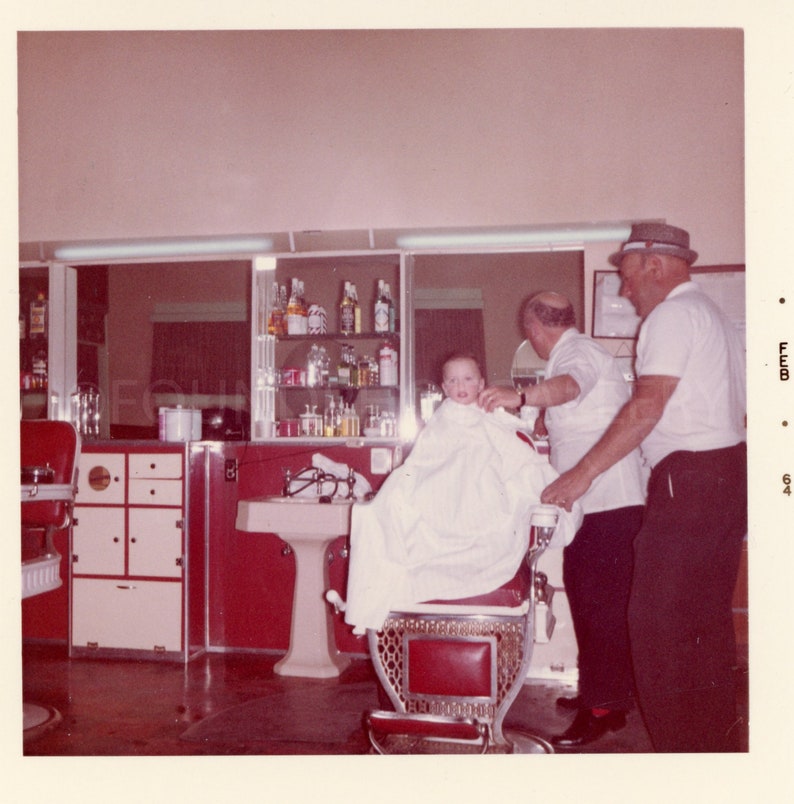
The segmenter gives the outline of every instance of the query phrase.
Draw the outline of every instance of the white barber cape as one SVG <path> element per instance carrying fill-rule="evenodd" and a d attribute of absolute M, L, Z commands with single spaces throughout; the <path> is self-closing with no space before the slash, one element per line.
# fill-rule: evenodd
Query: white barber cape
<path fill-rule="evenodd" d="M 350 560 L 345 619 L 360 634 L 367 628 L 380 629 L 389 610 L 433 599 L 457 599 L 487 593 L 513 578 L 527 550 L 530 513 L 540 501 L 540 493 L 558 475 L 551 465 L 517 434 L 522 421 L 502 410 L 489 414 L 475 405 L 462 405 L 447 398 L 424 427 L 406 461 L 391 473 L 373 501 L 352 507 Z M 562 510 L 552 546 L 561 546 L 571 542 L 583 518 L 577 505 L 572 514 Z"/>

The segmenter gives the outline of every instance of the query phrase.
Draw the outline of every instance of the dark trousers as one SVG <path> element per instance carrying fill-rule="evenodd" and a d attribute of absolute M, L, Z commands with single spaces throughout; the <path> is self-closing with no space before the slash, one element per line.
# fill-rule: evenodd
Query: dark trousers
<path fill-rule="evenodd" d="M 645 518 L 635 541 L 634 579 L 629 606 L 629 628 L 639 706 L 656 752 L 711 752 L 736 750 L 734 667 L 736 659 L 732 599 L 747 522 L 746 446 L 742 444 L 730 448 L 703 452 L 674 452 L 658 464 L 651 474 Z"/>
<path fill-rule="evenodd" d="M 627 610 L 632 580 L 633 541 L 642 523 L 643 506 L 631 506 L 614 510 L 587 514 L 572 543 L 565 548 L 563 555 L 563 579 L 570 606 L 578 648 L 579 690 L 583 706 L 627 710 L 634 694 L 627 619 Z"/>

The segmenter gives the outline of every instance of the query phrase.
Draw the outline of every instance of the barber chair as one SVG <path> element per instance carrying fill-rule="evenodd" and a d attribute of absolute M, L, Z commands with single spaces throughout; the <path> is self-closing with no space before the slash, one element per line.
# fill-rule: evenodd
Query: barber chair
<path fill-rule="evenodd" d="M 367 712 L 364 719 L 370 743 L 377 753 L 553 753 L 551 745 L 540 737 L 502 728 L 505 716 L 520 691 L 531 661 L 535 629 L 535 604 L 543 595 L 535 565 L 551 540 L 559 513 L 553 506 L 537 506 L 531 520 L 529 544 L 525 559 L 514 578 L 497 590 L 482 596 L 452 601 L 431 601 L 390 613 L 379 631 L 367 630 L 370 652 L 378 678 L 395 711 L 380 710 Z"/>
<path fill-rule="evenodd" d="M 61 556 L 54 546 L 54 534 L 59 530 L 71 527 L 73 505 L 76 492 L 77 469 L 80 441 L 76 430 L 70 423 L 62 421 L 34 420 L 22 420 L 21 425 L 21 477 L 22 599 L 57 589 L 63 584 L 60 575 Z M 27 731 L 57 716 L 53 710 L 25 703 L 24 708 L 24 729 Z"/>

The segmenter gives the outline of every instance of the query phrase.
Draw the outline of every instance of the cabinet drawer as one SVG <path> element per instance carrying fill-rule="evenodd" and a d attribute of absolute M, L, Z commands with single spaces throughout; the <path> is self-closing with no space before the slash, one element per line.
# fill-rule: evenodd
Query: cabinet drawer
<path fill-rule="evenodd" d="M 130 453 L 129 458 L 129 470 L 131 478 L 182 478 L 182 453 Z"/>
<path fill-rule="evenodd" d="M 74 520 L 72 542 L 73 570 L 74 574 L 89 574 L 120 575 L 124 573 L 125 513 L 122 507 L 84 507 L 76 506 L 74 512 Z"/>
<path fill-rule="evenodd" d="M 74 579 L 72 591 L 72 643 L 75 647 L 122 648 L 130 649 L 180 651 L 182 643 L 182 584 L 173 582 L 111 580 L 105 579 Z"/>
<path fill-rule="evenodd" d="M 182 506 L 182 480 L 130 479 L 128 501 L 130 505 L 178 506 Z"/>
<path fill-rule="evenodd" d="M 75 499 L 77 503 L 92 503 L 108 505 L 113 504 L 123 504 L 125 491 L 125 455 L 114 453 L 98 453 L 82 452 L 79 458 L 78 469 L 78 491 Z"/>

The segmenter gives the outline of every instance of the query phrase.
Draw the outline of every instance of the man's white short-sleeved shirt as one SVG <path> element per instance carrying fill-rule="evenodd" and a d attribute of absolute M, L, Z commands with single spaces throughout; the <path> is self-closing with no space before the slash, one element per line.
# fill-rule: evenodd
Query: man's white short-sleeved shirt
<path fill-rule="evenodd" d="M 599 439 L 630 396 L 630 390 L 614 357 L 591 338 L 572 328 L 565 331 L 551 351 L 546 368 L 546 378 L 569 375 L 579 384 L 580 392 L 575 399 L 563 404 L 546 408 L 545 421 L 549 434 L 552 465 L 561 473 L 573 467 Z M 645 480 L 639 450 L 635 450 L 598 477 L 580 501 L 586 514 L 644 503 Z"/>
<path fill-rule="evenodd" d="M 642 323 L 638 337 L 636 371 L 638 376 L 662 375 L 680 378 L 678 384 L 668 402 L 660 420 L 640 446 L 651 467 L 676 450 L 702 451 L 729 447 L 745 440 L 746 385 L 745 374 L 745 354 L 735 327 L 693 280 L 675 287 Z"/>

